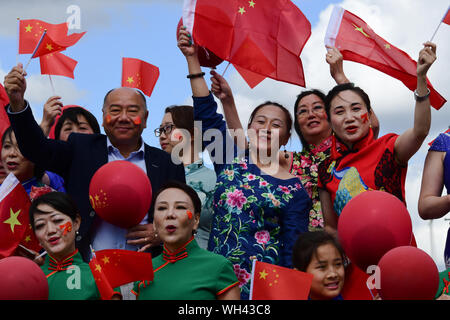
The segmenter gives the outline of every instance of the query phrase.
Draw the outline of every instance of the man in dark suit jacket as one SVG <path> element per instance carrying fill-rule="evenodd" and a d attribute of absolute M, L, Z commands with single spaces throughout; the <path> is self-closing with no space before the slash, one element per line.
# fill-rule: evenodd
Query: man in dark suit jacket
<path fill-rule="evenodd" d="M 100 134 L 71 134 L 67 142 L 47 139 L 33 117 L 29 103 L 23 99 L 26 88 L 25 74 L 20 63 L 5 78 L 4 84 L 10 100 L 10 105 L 6 107 L 20 149 L 23 155 L 36 164 L 48 170 L 59 174 L 65 179 L 66 189 L 76 202 L 79 208 L 82 220 L 80 229 L 76 239 L 78 248 L 86 261 L 90 255 L 89 247 L 96 235 L 94 225 L 102 221 L 96 214 L 89 201 L 89 185 L 92 177 L 99 168 L 108 162 L 121 159 L 135 163 L 146 171 L 151 183 L 153 193 L 156 193 L 164 181 L 175 180 L 185 182 L 185 175 L 183 166 L 174 164 L 171 160 L 170 155 L 163 151 L 149 146 L 143 142 L 141 135 L 148 117 L 148 112 L 144 95 L 137 90 L 130 88 L 120 88 L 111 90 L 105 97 L 103 109 L 103 125 L 106 135 Z M 128 244 L 140 246 L 144 248 L 153 247 L 157 248 L 160 243 L 154 232 L 151 215 L 148 215 L 148 222 L 129 229 L 126 235 Z M 114 238 L 115 234 L 106 236 Z"/>

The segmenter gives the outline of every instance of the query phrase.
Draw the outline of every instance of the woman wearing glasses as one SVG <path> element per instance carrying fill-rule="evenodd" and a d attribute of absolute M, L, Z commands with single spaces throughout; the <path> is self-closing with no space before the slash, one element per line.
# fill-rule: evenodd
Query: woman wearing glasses
<path fill-rule="evenodd" d="M 216 175 L 214 171 L 206 167 L 199 155 L 201 151 L 201 142 L 196 144 L 194 139 L 197 135 L 198 131 L 194 126 L 193 106 L 171 106 L 166 108 L 160 127 L 154 130 L 155 136 L 159 137 L 159 141 L 162 149 L 172 155 L 172 160 L 184 163 L 186 178 L 186 183 L 196 191 L 202 203 L 202 207 L 199 225 L 195 237 L 197 242 L 201 248 L 207 249 L 213 210 L 212 206 L 213 200 L 213 192 L 216 182 Z"/>

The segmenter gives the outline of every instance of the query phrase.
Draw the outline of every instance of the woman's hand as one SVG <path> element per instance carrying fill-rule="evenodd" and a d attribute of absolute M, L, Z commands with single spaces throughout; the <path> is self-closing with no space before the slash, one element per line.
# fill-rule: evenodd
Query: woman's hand
<path fill-rule="evenodd" d="M 336 82 L 338 84 L 348 83 L 350 82 L 345 75 L 343 68 L 343 56 L 339 50 L 336 47 L 326 46 L 327 49 L 326 60 L 330 67 L 330 73 L 333 78 Z"/>
<path fill-rule="evenodd" d="M 143 252 L 151 247 L 159 245 L 161 241 L 156 233 L 154 229 L 153 224 L 142 224 L 136 226 L 129 229 L 127 233 L 126 238 L 131 239 L 126 242 L 131 245 L 138 245 L 142 247 L 137 252 Z"/>
<path fill-rule="evenodd" d="M 57 116 L 61 114 L 63 105 L 61 101 L 61 97 L 57 96 L 53 96 L 48 99 L 44 105 L 42 121 L 40 125 L 45 135 L 48 136 L 51 127 L 54 123 Z"/>
<path fill-rule="evenodd" d="M 192 36 L 186 29 L 183 25 L 180 29 L 178 36 L 178 40 L 177 45 L 180 50 L 186 58 L 193 56 L 197 54 L 197 46 L 193 44 L 193 41 Z"/>
<path fill-rule="evenodd" d="M 220 75 L 215 71 L 211 70 L 210 74 L 212 75 L 211 80 L 212 81 L 211 88 L 212 93 L 219 99 L 220 99 L 222 103 L 224 102 L 233 100 L 233 96 L 232 91 L 227 81 Z"/>
<path fill-rule="evenodd" d="M 420 77 L 426 77 L 426 75 L 429 69 L 436 59 L 436 46 L 434 43 L 427 41 L 429 42 L 423 43 L 424 47 L 419 53 L 419 57 L 417 63 L 417 76 Z"/>

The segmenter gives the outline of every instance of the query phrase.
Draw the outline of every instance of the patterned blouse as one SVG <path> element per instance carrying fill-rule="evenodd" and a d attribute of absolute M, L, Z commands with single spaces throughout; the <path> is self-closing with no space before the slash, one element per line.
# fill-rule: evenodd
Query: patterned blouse
<path fill-rule="evenodd" d="M 224 256 L 231 262 L 238 279 L 241 292 L 241 299 L 249 299 L 252 264 L 253 259 L 287 267 L 291 267 L 291 258 L 293 245 L 299 233 L 307 231 L 309 213 L 311 201 L 299 178 L 295 177 L 285 180 L 279 179 L 264 173 L 254 164 L 249 162 L 248 153 L 238 158 L 236 146 L 232 150 L 236 155 L 229 161 L 224 161 L 230 149 L 228 144 L 233 142 L 226 133 L 226 126 L 222 116 L 216 112 L 218 106 L 210 94 L 208 97 L 194 98 L 194 120 L 203 120 L 202 125 L 203 132 L 213 128 L 220 130 L 222 137 L 217 137 L 217 141 L 222 138 L 222 159 L 215 158 L 218 146 L 215 139 L 216 152 L 211 155 L 217 175 L 217 183 L 214 195 L 214 212 L 208 249 Z"/>
<path fill-rule="evenodd" d="M 305 147 L 301 152 L 294 152 L 290 170 L 291 174 L 298 176 L 301 180 L 312 201 L 312 206 L 309 215 L 309 223 L 308 227 L 309 231 L 317 231 L 323 229 L 324 225 L 323 217 L 317 184 L 318 184 L 318 167 L 321 162 L 329 157 L 332 140 L 331 136 L 323 141 L 320 145 L 316 146 L 311 144 L 308 151 Z"/>

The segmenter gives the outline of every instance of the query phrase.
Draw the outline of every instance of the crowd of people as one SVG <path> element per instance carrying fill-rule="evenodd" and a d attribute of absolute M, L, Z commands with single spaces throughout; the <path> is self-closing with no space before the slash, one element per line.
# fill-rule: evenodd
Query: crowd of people
<path fill-rule="evenodd" d="M 341 52 L 329 46 L 326 58 L 331 74 L 337 85 L 326 94 L 316 89 L 299 92 L 295 102 L 293 115 L 282 105 L 272 100 L 254 107 L 245 131 L 238 115 L 232 91 L 225 78 L 213 71 L 209 89 L 191 36 L 185 28 L 180 28 L 177 46 L 186 59 L 194 106 L 179 105 L 166 107 L 160 126 L 153 131 L 159 139 L 161 149 L 147 145 L 141 137 L 149 115 L 145 97 L 139 90 L 123 87 L 110 90 L 104 97 L 102 125 L 106 134 L 101 134 L 98 120 L 87 110 L 78 106 L 63 106 L 59 96 L 50 97 L 44 105 L 44 115 L 40 126 L 34 119 L 30 105 L 25 99 L 26 75 L 20 63 L 5 76 L 4 85 L 11 104 L 5 107 L 11 124 L 2 137 L 0 183 L 8 173 L 14 173 L 29 194 L 32 187 L 49 186 L 52 191 L 33 199 L 29 214 L 31 225 L 46 255 L 35 259 L 47 276 L 49 287 L 49 299 L 100 299 L 100 294 L 88 265 L 93 250 L 116 249 L 150 252 L 153 258 L 154 280 L 142 280 L 115 288 L 113 299 L 167 300 L 250 299 L 252 263 L 256 260 L 314 274 L 309 300 L 342 299 L 346 266 L 349 262 L 338 240 L 337 223 L 343 208 L 352 198 L 367 190 L 379 190 L 391 193 L 405 203 L 405 179 L 408 162 L 422 145 L 430 130 L 431 114 L 426 75 L 436 58 L 436 45 L 430 42 L 425 43 L 417 61 L 417 88 L 415 92 L 414 122 L 411 128 L 400 135 L 391 133 L 378 138 L 379 124 L 367 94 L 347 78 L 343 70 Z M 111 224 L 99 217 L 89 202 L 89 184 L 96 171 L 105 164 L 117 160 L 129 161 L 139 167 L 148 175 L 154 195 L 150 210 L 140 224 L 127 230 Z M 433 144 L 426 159 L 418 211 L 424 220 L 444 217 L 450 210 L 449 195 L 441 195 L 443 186 L 450 187 L 449 134 L 441 134 Z M 83 271 L 82 292 L 67 289 L 67 267 L 77 264 Z M 300 138 L 303 149 L 289 152 L 284 148 L 291 136 L 293 127 Z M 213 170 L 205 166 L 200 155 L 206 149 L 213 162 Z M 215 96 L 223 106 L 225 118 L 217 111 Z M 213 131 L 210 139 L 195 140 Z M 447 295 L 437 291 L 436 298 Z"/>

